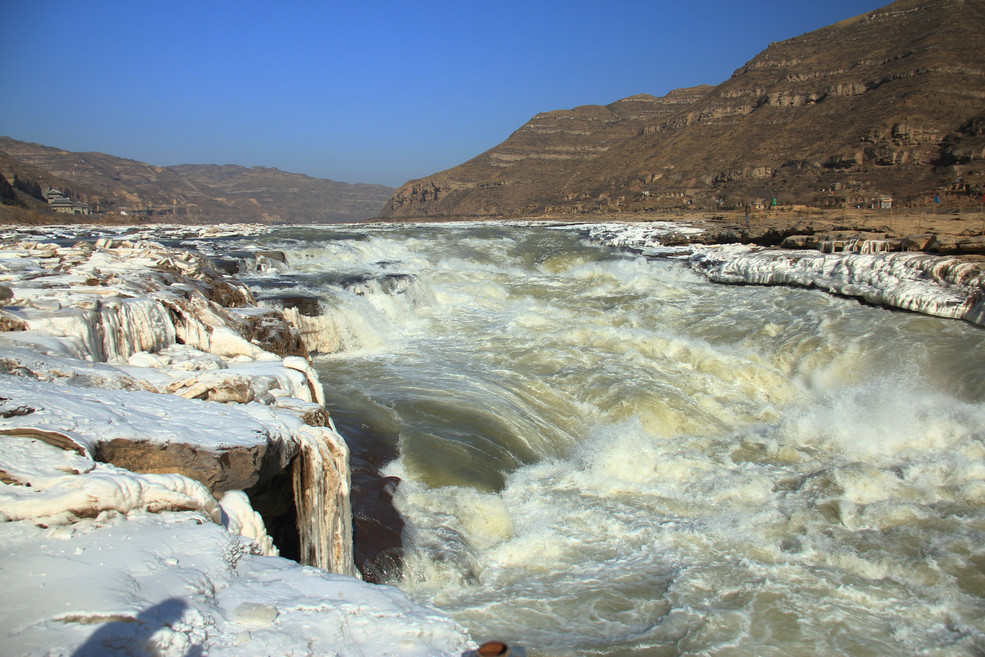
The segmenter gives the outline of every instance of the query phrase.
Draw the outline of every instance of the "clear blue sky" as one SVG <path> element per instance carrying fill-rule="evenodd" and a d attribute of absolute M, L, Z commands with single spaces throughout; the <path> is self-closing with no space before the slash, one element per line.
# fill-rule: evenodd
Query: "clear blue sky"
<path fill-rule="evenodd" d="M 660 96 L 675 88 L 721 82 L 768 45 L 888 4 L 888 0 L 674 0 L 513 1 L 505 0 L 296 2 L 290 1 L 0 0 L 0 135 L 75 151 L 98 151 L 160 165 L 211 163 L 267 166 L 347 182 L 374 182 L 393 186 L 454 166 L 500 143 L 536 113 L 588 104 L 604 104 L 642 92 Z"/>

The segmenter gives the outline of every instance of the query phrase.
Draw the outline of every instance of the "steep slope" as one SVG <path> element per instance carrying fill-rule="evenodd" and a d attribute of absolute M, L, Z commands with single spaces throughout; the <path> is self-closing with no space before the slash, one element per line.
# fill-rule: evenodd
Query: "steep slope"
<path fill-rule="evenodd" d="M 39 184 L 56 186 L 76 200 L 87 201 L 94 210 L 102 212 L 127 211 L 130 215 L 161 220 L 174 220 L 205 223 L 218 221 L 279 222 L 319 223 L 366 220 L 375 216 L 393 190 L 381 185 L 354 185 L 261 167 L 247 168 L 237 166 L 193 165 L 162 167 L 100 153 L 77 153 L 0 137 L 0 152 L 7 156 L 0 160 L 0 173 L 11 179 L 11 171 L 36 170 Z"/>
<path fill-rule="evenodd" d="M 711 90 L 712 86 L 703 86 L 673 91 L 660 99 L 643 93 L 603 106 L 593 105 L 538 114 L 510 136 L 505 142 L 453 169 L 405 184 L 390 200 L 382 216 L 442 216 L 499 215 L 512 216 L 541 209 L 558 202 L 558 183 L 572 176 L 603 153 L 639 132 L 645 125 L 672 117 Z"/>
<path fill-rule="evenodd" d="M 74 197 L 82 196 L 77 186 L 38 167 L 19 161 L 0 149 L 0 186 L 7 191 L 0 193 L 0 206 L 17 207 L 33 212 L 46 211 L 48 206 L 43 194 L 43 187 L 55 187 Z"/>
<path fill-rule="evenodd" d="M 979 0 L 902 0 L 884 9 L 770 46 L 685 113 L 652 127 L 595 161 L 592 172 L 570 184 L 596 198 L 609 188 L 624 194 L 644 191 L 723 196 L 780 196 L 792 200 L 822 202 L 826 198 L 843 198 L 836 188 L 864 194 L 888 193 L 905 200 L 916 198 L 950 182 L 949 172 L 935 168 L 944 139 L 981 111 L 985 95 L 985 4 Z M 596 182 L 601 171 L 607 172 L 605 185 Z"/>
<path fill-rule="evenodd" d="M 774 43 L 721 84 L 698 94 L 684 94 L 687 102 L 669 103 L 639 120 L 610 120 L 608 129 L 558 131 L 552 134 L 551 153 L 579 152 L 580 157 L 557 166 L 509 167 L 489 179 L 480 165 L 506 156 L 522 162 L 549 152 L 518 136 L 535 131 L 543 117 L 565 116 L 564 112 L 539 115 L 501 145 L 462 166 L 404 185 L 390 201 L 385 214 L 392 217 L 451 216 L 475 213 L 506 216 L 558 210 L 641 210 L 689 204 L 713 208 L 721 203 L 735 205 L 775 196 L 781 201 L 831 205 L 865 202 L 877 194 L 892 194 L 898 202 L 920 202 L 939 190 L 980 193 L 982 151 L 980 118 L 985 101 L 985 2 L 981 0 L 901 0 L 886 7 L 786 41 Z M 591 110 L 602 125 L 626 101 Z M 589 110 L 580 107 L 568 114 L 585 116 Z"/>

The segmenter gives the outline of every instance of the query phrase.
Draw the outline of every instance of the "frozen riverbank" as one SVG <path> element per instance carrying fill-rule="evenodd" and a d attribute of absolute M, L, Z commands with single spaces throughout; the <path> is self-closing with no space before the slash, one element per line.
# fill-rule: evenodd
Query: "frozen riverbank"
<path fill-rule="evenodd" d="M 929 298 L 969 285 L 971 271 L 904 264 L 924 254 L 828 254 L 731 246 L 673 246 L 628 232 L 604 242 L 607 226 L 470 226 L 285 228 L 251 236 L 179 228 L 129 231 L 128 240 L 75 247 L 79 234 L 67 231 L 50 245 L 11 240 L 1 257 L 4 290 L 0 435 L 3 502 L 3 629 L 19 654 L 105 645 L 134 646 L 148 640 L 160 654 L 459 654 L 469 637 L 445 612 L 478 633 L 516 639 L 544 654 L 639 654 L 642 645 L 720 654 L 777 640 L 796 654 L 827 654 L 831 636 L 878 637 L 887 654 L 911 654 L 945 639 L 955 655 L 982 636 L 972 619 L 981 581 L 962 593 L 952 582 L 980 556 L 961 545 L 979 545 L 980 330 L 967 325 L 869 308 L 814 292 L 711 286 L 707 273 L 735 262 L 738 283 L 752 283 L 758 252 L 776 269 L 788 258 L 846 264 L 826 274 L 846 282 L 872 268 L 872 304 L 897 280 L 900 292 L 927 283 Z M 263 500 L 298 496 L 295 475 L 299 458 L 329 474 L 340 447 L 331 426 L 366 426 L 369 439 L 394 438 L 397 507 L 408 521 L 409 574 L 396 582 L 426 608 L 395 591 L 264 554 L 272 539 L 284 554 L 288 522 Z M 200 256 L 138 241 L 152 239 L 239 254 L 224 263 L 261 296 L 291 292 L 311 301 L 304 327 L 285 322 L 284 310 L 256 307 L 237 279 L 220 275 Z M 347 330 L 321 344 L 341 351 L 318 359 L 319 377 L 306 364 L 307 334 L 345 313 Z M 349 406 L 331 422 L 318 395 L 326 381 L 331 403 Z M 896 260 L 916 278 L 875 273 L 877 264 Z M 950 555 L 938 566 L 921 562 L 928 541 Z M 338 496 L 330 485 L 317 495 L 327 509 Z M 651 259 L 597 247 L 600 242 L 647 254 Z M 788 607 L 807 622 L 789 626 L 783 618 Z M 163 459 L 138 474 L 132 460 Z M 805 273 L 793 286 L 822 287 Z M 807 634 L 800 653 L 790 627 Z M 734 604 L 750 623 L 731 623 Z M 342 535 L 311 528 L 310 537 Z M 881 487 L 858 489 L 875 477 Z"/>
<path fill-rule="evenodd" d="M 680 259 L 715 282 L 727 284 L 784 285 L 817 288 L 833 294 L 856 298 L 868 303 L 985 325 L 985 257 L 936 255 L 918 252 L 887 251 L 884 240 L 844 239 L 836 245 L 819 242 L 817 247 L 840 250 L 833 253 L 804 248 L 771 248 L 737 243 L 708 246 L 697 242 L 704 229 L 673 224 L 602 224 L 585 227 L 589 238 L 604 245 L 636 251 L 647 255 Z"/>
<path fill-rule="evenodd" d="M 396 589 L 366 585 L 354 576 L 347 448 L 324 408 L 322 389 L 297 332 L 277 309 L 257 308 L 248 289 L 216 271 L 205 257 L 154 243 L 105 240 L 68 246 L 9 240 L 0 249 L 0 515 L 0 581 L 6 594 L 0 616 L 6 654 L 95 655 L 114 650 L 127 654 L 191 655 L 316 654 L 458 655 L 468 644 L 464 631 L 441 614 L 416 605 Z M 307 566 L 275 555 L 285 549 Z"/>

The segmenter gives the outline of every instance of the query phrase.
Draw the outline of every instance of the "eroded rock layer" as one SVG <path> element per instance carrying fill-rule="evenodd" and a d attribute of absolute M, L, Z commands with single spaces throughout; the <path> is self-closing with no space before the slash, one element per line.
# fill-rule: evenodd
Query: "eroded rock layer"
<path fill-rule="evenodd" d="M 0 517 L 20 520 L 37 511 L 49 522 L 68 523 L 106 511 L 195 509 L 254 540 L 264 552 L 275 550 L 260 518 L 236 492 L 261 490 L 266 482 L 287 476 L 293 480 L 285 514 L 294 520 L 300 560 L 336 573 L 354 574 L 347 448 L 324 408 L 324 394 L 299 333 L 278 308 L 258 308 L 249 289 L 221 273 L 204 256 L 156 244 L 105 239 L 66 247 L 36 242 L 9 243 L 0 252 L 4 330 L 0 335 L 0 375 L 4 380 L 0 402 L 0 440 L 33 440 L 76 453 L 93 464 L 57 474 L 39 473 L 2 462 L 3 481 L 25 487 L 4 490 Z M 216 499 L 228 499 L 229 511 L 221 511 Z"/>
<path fill-rule="evenodd" d="M 650 210 L 683 207 L 736 207 L 764 201 L 834 207 L 866 205 L 888 195 L 897 204 L 930 203 L 935 195 L 980 198 L 985 186 L 982 100 L 985 96 L 985 7 L 980 0 L 900 0 L 880 9 L 795 38 L 773 43 L 721 84 L 674 91 L 659 99 L 641 94 L 604 106 L 587 106 L 537 115 L 498 146 L 457 167 L 406 183 L 394 194 L 382 215 L 393 219 L 520 216 L 543 213 Z"/>

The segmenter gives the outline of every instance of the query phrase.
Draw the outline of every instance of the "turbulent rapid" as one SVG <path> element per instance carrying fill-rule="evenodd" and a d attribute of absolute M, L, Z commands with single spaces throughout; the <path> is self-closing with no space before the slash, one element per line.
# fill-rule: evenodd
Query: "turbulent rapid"
<path fill-rule="evenodd" d="M 653 257 L 603 245 L 584 227 L 532 225 L 456 225 L 281 229 L 242 242 L 286 251 L 288 264 L 247 279 L 259 296 L 303 292 L 317 297 L 339 351 L 315 358 L 333 415 L 355 450 L 387 456 L 386 474 L 400 478 L 394 500 L 404 519 L 405 564 L 393 584 L 456 618 L 480 641 L 493 637 L 525 645 L 532 655 L 970 655 L 985 650 L 985 330 L 969 323 L 874 307 L 806 288 L 717 285 L 674 257 Z"/>

